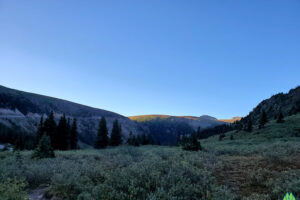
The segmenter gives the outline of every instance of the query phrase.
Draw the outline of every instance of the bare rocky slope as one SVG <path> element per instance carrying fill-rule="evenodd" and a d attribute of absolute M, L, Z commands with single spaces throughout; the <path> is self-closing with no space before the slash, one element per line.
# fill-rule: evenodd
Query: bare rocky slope
<path fill-rule="evenodd" d="M 90 107 L 64 100 L 26 92 L 15 90 L 0 86 L 0 123 L 8 127 L 16 127 L 25 132 L 35 132 L 41 115 L 47 116 L 52 111 L 54 112 L 56 120 L 58 121 L 59 117 L 64 114 L 68 117 L 78 119 L 79 138 L 82 143 L 92 145 L 96 136 L 96 132 L 99 121 L 102 116 L 106 118 L 109 131 L 112 127 L 113 121 L 117 119 L 122 124 L 122 131 L 125 137 L 132 131 L 134 134 L 138 134 L 140 131 L 139 125 L 135 122 L 124 116 L 108 111 Z"/>

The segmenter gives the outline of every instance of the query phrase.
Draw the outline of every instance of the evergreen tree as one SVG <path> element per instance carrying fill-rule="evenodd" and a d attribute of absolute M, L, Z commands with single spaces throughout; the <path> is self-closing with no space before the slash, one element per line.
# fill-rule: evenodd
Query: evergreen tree
<path fill-rule="evenodd" d="M 279 123 L 283 123 L 284 121 L 284 117 L 281 111 L 280 112 L 279 114 L 276 122 Z"/>
<path fill-rule="evenodd" d="M 178 147 L 181 143 L 181 134 L 182 133 L 178 132 L 176 138 L 176 144 Z"/>
<path fill-rule="evenodd" d="M 37 146 L 40 140 L 44 133 L 44 122 L 43 115 L 42 115 L 40 120 L 40 124 L 39 122 L 36 138 L 36 143 L 35 141 L 36 146 Z"/>
<path fill-rule="evenodd" d="M 130 132 L 126 143 L 129 145 L 133 145 L 133 134 L 131 130 Z"/>
<path fill-rule="evenodd" d="M 70 149 L 77 149 L 78 147 L 77 142 L 78 144 L 78 135 L 77 126 L 77 122 L 76 117 L 73 121 L 73 122 L 70 132 Z"/>
<path fill-rule="evenodd" d="M 197 138 L 200 139 L 201 137 L 201 130 L 200 125 L 197 129 Z"/>
<path fill-rule="evenodd" d="M 67 137 L 67 142 L 68 144 L 67 149 L 71 149 L 71 121 L 70 117 L 68 117 L 67 122 L 67 134 L 68 132 Z"/>
<path fill-rule="evenodd" d="M 56 137 L 55 138 L 57 146 L 54 146 L 54 149 L 65 150 L 67 150 L 69 145 L 69 139 L 68 135 L 69 135 L 67 123 L 67 120 L 65 114 L 60 118 L 57 128 L 55 136 L 56 134 Z"/>
<path fill-rule="evenodd" d="M 22 169 L 23 161 L 19 150 L 17 150 L 16 153 L 16 161 L 18 168 Z"/>
<path fill-rule="evenodd" d="M 154 145 L 155 143 L 153 137 L 150 135 L 148 135 L 148 141 L 150 145 Z"/>
<path fill-rule="evenodd" d="M 15 149 L 18 150 L 24 150 L 25 148 L 25 134 L 23 133 L 19 133 L 16 139 L 15 144 Z"/>
<path fill-rule="evenodd" d="M 253 128 L 252 121 L 249 117 L 246 130 L 248 132 L 252 132 Z"/>
<path fill-rule="evenodd" d="M 144 145 L 148 145 L 149 143 L 147 135 L 144 133 L 141 135 L 141 144 Z"/>
<path fill-rule="evenodd" d="M 133 134 L 130 130 L 129 138 L 128 136 L 127 144 L 133 146 L 139 146 L 140 144 L 139 140 L 138 139 L 134 134 L 133 136 Z"/>
<path fill-rule="evenodd" d="M 44 131 L 46 135 L 50 137 L 51 145 L 53 148 L 59 145 L 57 145 L 56 132 L 56 123 L 55 121 L 53 112 L 51 112 L 47 118 L 44 123 Z"/>
<path fill-rule="evenodd" d="M 50 136 L 43 135 L 39 142 L 38 146 L 37 147 L 34 151 L 32 155 L 32 158 L 40 159 L 43 158 L 51 158 L 55 157 L 54 151 L 53 150 L 51 146 Z"/>
<path fill-rule="evenodd" d="M 219 141 L 222 141 L 225 136 L 225 134 L 223 133 L 219 135 Z"/>
<path fill-rule="evenodd" d="M 122 142 L 121 130 L 121 126 L 119 125 L 118 120 L 115 120 L 113 126 L 111 134 L 110 143 L 111 146 L 117 146 L 121 144 Z"/>
<path fill-rule="evenodd" d="M 267 122 L 268 122 L 266 113 L 263 109 L 261 116 L 259 124 L 259 127 L 260 129 L 264 127 Z"/>
<path fill-rule="evenodd" d="M 183 144 L 183 149 L 186 150 L 191 151 L 195 151 L 202 150 L 201 144 L 200 143 L 197 138 L 197 133 L 193 132 L 190 136 Z"/>
<path fill-rule="evenodd" d="M 102 117 L 99 123 L 97 138 L 97 140 L 96 138 L 95 148 L 101 149 L 99 148 L 106 148 L 108 145 L 108 131 L 106 121 L 104 117 Z"/>

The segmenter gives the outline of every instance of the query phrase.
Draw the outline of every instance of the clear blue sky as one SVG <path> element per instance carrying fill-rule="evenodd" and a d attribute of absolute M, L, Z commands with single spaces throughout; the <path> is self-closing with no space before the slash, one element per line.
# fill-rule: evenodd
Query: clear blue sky
<path fill-rule="evenodd" d="M 278 92 L 286 92 L 300 84 L 300 0 L 187 0 L 138 0 L 134 1 L 114 0 L 50 0 L 46 1 L 42 0 L 0 0 L 0 84 L 8 87 L 61 98 L 91 106 L 113 111 L 127 116 L 143 114 L 199 115 L 206 114 L 221 118 L 228 118 L 245 115 L 262 100 Z"/>

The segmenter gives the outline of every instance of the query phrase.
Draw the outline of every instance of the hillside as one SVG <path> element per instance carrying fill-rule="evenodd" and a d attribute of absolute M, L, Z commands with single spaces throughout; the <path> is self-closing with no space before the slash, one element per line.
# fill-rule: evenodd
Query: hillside
<path fill-rule="evenodd" d="M 300 111 L 300 86 L 299 86 L 294 89 L 292 89 L 287 93 L 281 93 L 274 95 L 268 99 L 267 99 L 263 101 L 254 108 L 249 114 L 249 115 L 242 119 L 241 121 L 243 124 L 247 123 L 248 119 L 251 119 L 254 124 L 258 124 L 262 111 L 265 111 L 268 119 L 273 119 L 277 117 L 281 111 L 284 116 L 288 116 L 296 113 Z"/>
<path fill-rule="evenodd" d="M 300 186 L 299 182 L 300 172 L 300 113 L 286 117 L 284 123 L 276 123 L 276 120 L 270 120 L 262 130 L 255 126 L 252 132 L 240 131 L 235 130 L 225 133 L 225 137 L 221 139 L 218 135 L 206 139 L 200 140 L 203 147 L 207 152 L 218 156 L 222 164 L 215 170 L 214 174 L 219 184 L 224 185 L 238 196 L 238 198 L 252 196 L 248 199 L 281 199 L 287 191 L 292 192 L 296 197 L 300 198 Z"/>
<path fill-rule="evenodd" d="M 35 132 L 41 115 L 46 115 L 53 111 L 57 120 L 64 113 L 71 118 L 78 118 L 79 138 L 81 142 L 88 144 L 92 144 L 96 135 L 96 132 L 99 121 L 102 116 L 106 118 L 109 130 L 111 130 L 113 121 L 117 119 L 121 123 L 123 134 L 126 136 L 131 131 L 136 134 L 139 132 L 139 128 L 137 124 L 126 117 L 109 111 L 90 107 L 68 101 L 36 94 L 15 90 L 0 86 L 0 124 L 10 127 L 17 128 L 25 132 Z"/>
<path fill-rule="evenodd" d="M 144 122 L 156 120 L 166 120 L 173 121 L 174 123 L 178 122 L 182 122 L 186 123 L 196 130 L 199 127 L 203 128 L 213 127 L 215 126 L 224 124 L 224 121 L 218 120 L 215 118 L 207 115 L 199 116 L 201 117 L 189 116 L 179 116 L 161 115 L 141 115 L 137 116 L 133 116 L 127 117 L 130 119 L 139 122 Z"/>
<path fill-rule="evenodd" d="M 255 127 L 252 133 L 242 131 L 238 132 L 234 131 L 226 133 L 222 141 L 216 136 L 200 141 L 204 151 L 185 151 L 180 147 L 175 146 L 171 147 L 146 145 L 137 147 L 125 145 L 101 150 L 89 149 L 70 151 L 56 151 L 56 157 L 47 159 L 35 160 L 31 158 L 32 151 L 21 151 L 20 156 L 21 162 L 16 157 L 16 153 L 10 152 L 0 152 L 0 186 L 6 186 L 1 192 L 13 195 L 15 191 L 29 197 L 35 196 L 36 192 L 52 199 L 122 199 L 126 200 L 137 199 L 202 199 L 225 200 L 272 200 L 282 199 L 287 191 L 292 192 L 296 199 L 300 198 L 300 131 L 300 114 L 286 117 L 284 123 L 278 124 L 273 120 L 268 123 L 264 129 L 259 130 Z M 20 187 L 23 182 L 28 184 L 26 188 Z M 22 180 L 19 182 L 6 181 L 10 180 Z"/>
<path fill-rule="evenodd" d="M 219 119 L 219 121 L 227 122 L 228 123 L 232 123 L 240 121 L 242 118 L 243 117 L 234 117 L 231 119 Z"/>
<path fill-rule="evenodd" d="M 146 133 L 152 136 L 154 140 L 162 144 L 169 145 L 174 145 L 177 141 L 178 134 L 189 134 L 193 131 L 196 131 L 198 127 L 205 129 L 214 127 L 219 125 L 226 124 L 226 122 L 220 121 L 213 117 L 205 115 L 199 117 L 191 116 L 181 116 L 159 115 L 142 115 L 138 116 L 133 116 L 129 117 L 130 119 L 138 122 L 143 128 Z"/>

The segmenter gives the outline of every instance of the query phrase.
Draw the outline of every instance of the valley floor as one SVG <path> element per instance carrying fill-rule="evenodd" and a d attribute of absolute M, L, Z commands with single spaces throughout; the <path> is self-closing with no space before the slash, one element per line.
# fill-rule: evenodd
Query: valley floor
<path fill-rule="evenodd" d="M 254 129 L 252 133 L 241 131 L 228 132 L 221 142 L 217 136 L 200 141 L 205 150 L 197 152 L 184 151 L 179 147 L 147 146 L 135 147 L 123 146 L 101 150 L 56 151 L 56 159 L 31 160 L 31 151 L 21 152 L 21 156 L 16 156 L 16 153 L 8 152 L 0 152 L 0 194 L 7 195 L 16 195 L 16 199 L 25 199 L 21 196 L 28 196 L 28 192 L 31 196 L 37 192 L 43 191 L 46 198 L 60 199 L 97 200 L 130 200 L 134 199 L 149 200 L 167 200 L 171 199 L 194 200 L 282 200 L 286 192 L 291 192 L 295 195 L 296 199 L 300 199 L 300 115 L 296 115 L 287 118 L 282 125 L 271 121 L 263 130 Z"/>

